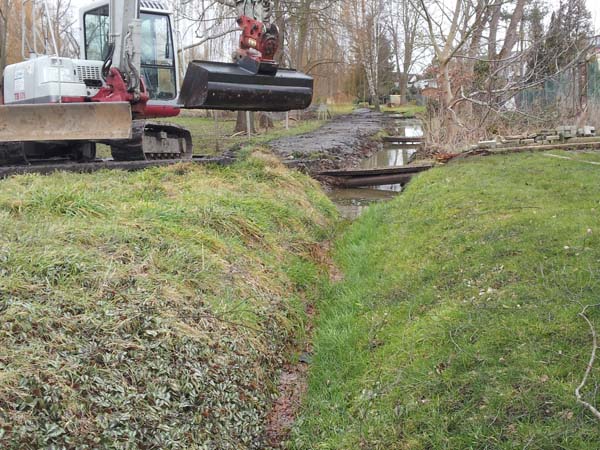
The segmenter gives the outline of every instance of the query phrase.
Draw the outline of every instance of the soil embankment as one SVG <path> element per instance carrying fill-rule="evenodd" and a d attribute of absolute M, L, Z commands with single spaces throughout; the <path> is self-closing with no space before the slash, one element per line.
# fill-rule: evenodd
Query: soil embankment
<path fill-rule="evenodd" d="M 295 450 L 330 449 L 549 448 L 600 449 L 597 419 L 577 399 L 574 391 L 585 375 L 600 321 L 596 303 L 600 295 L 597 265 L 600 255 L 600 236 L 598 232 L 598 153 L 577 154 L 555 151 L 552 158 L 539 154 L 502 155 L 464 160 L 419 175 L 397 200 L 371 207 L 335 241 L 333 258 L 345 275 L 342 281 L 324 290 L 324 297 L 316 304 L 319 314 L 314 333 L 314 351 L 305 406 L 291 435 Z M 597 358 L 581 391 L 587 402 L 596 403 L 599 375 Z"/>
<path fill-rule="evenodd" d="M 318 129 L 306 134 L 278 139 L 269 143 L 271 148 L 283 161 L 289 167 L 301 168 L 311 172 L 326 169 L 356 166 L 359 161 L 369 156 L 381 148 L 381 144 L 376 137 L 385 127 L 386 118 L 384 114 L 373 112 L 367 109 L 357 109 L 353 113 L 337 117 Z"/>

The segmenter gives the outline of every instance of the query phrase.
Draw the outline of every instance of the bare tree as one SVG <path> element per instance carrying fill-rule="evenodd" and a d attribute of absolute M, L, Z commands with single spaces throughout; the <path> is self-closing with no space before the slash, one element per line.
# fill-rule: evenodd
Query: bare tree
<path fill-rule="evenodd" d="M 9 18 L 11 17 L 12 5 L 12 0 L 0 0 L 0 74 L 4 69 L 7 63 L 8 42 L 9 24 Z"/>
<path fill-rule="evenodd" d="M 474 7 L 470 1 L 456 0 L 453 7 L 448 7 L 443 0 L 433 0 L 428 2 L 424 0 L 411 0 L 413 7 L 418 9 L 425 23 L 426 29 L 430 44 L 433 50 L 439 75 L 440 86 L 444 108 L 449 108 L 455 98 L 452 86 L 450 73 L 452 61 L 464 50 L 475 30 L 479 29 L 492 0 L 484 0 L 479 2 Z"/>
<path fill-rule="evenodd" d="M 376 112 L 380 110 L 380 103 L 378 90 L 380 73 L 379 68 L 382 62 L 381 53 L 381 41 L 383 34 L 384 27 L 383 18 L 384 8 L 382 0 L 349 0 L 349 6 L 350 12 L 348 15 L 346 24 L 350 35 L 356 37 L 353 42 L 352 48 L 357 62 L 364 70 L 366 83 L 371 100 L 374 104 Z"/>
<path fill-rule="evenodd" d="M 421 56 L 423 52 L 418 52 L 417 46 L 420 35 L 420 17 L 418 11 L 414 8 L 408 0 L 394 0 L 387 3 L 386 18 L 386 28 L 390 35 L 395 57 L 395 62 L 397 70 L 397 80 L 400 92 L 402 104 L 407 101 L 407 96 L 409 76 L 417 58 Z"/>

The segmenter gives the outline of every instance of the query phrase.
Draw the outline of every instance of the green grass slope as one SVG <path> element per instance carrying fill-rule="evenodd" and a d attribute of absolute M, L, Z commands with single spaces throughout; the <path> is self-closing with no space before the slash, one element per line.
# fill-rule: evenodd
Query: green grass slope
<path fill-rule="evenodd" d="M 307 133 L 317 129 L 327 122 L 320 120 L 306 120 L 298 121 L 290 120 L 290 127 L 286 130 L 284 121 L 274 121 L 274 127 L 267 130 L 258 127 L 257 134 L 253 134 L 250 138 L 245 133 L 234 135 L 234 131 L 236 122 L 235 118 L 219 119 L 217 126 L 214 119 L 197 116 L 179 116 L 158 121 L 179 125 L 189 130 L 192 136 L 194 154 L 201 155 L 217 155 L 236 147 L 250 147 L 265 144 L 279 138 Z M 111 154 L 109 146 L 102 144 L 97 144 L 97 157 L 102 158 L 110 158 Z"/>
<path fill-rule="evenodd" d="M 579 313 L 584 305 L 600 304 L 600 167 L 581 161 L 528 154 L 471 159 L 427 172 L 414 180 L 403 194 L 390 203 L 374 206 L 347 230 L 336 246 L 336 258 L 346 278 L 325 290 L 315 331 L 315 348 L 308 397 L 293 436 L 293 447 L 299 449 L 600 449 L 599 421 L 575 401 L 574 390 L 583 376 L 592 347 L 591 332 Z M 597 362 L 583 396 L 595 405 L 600 377 Z M 591 322 L 600 327 L 599 306 L 587 310 Z"/>
<path fill-rule="evenodd" d="M 236 120 L 232 118 L 226 120 L 220 119 L 218 123 L 218 132 L 213 119 L 200 117 L 182 117 L 165 119 L 166 122 L 173 123 L 184 127 L 191 131 L 195 154 L 218 154 L 234 146 L 248 146 L 264 144 L 283 137 L 299 135 L 313 131 L 326 123 L 322 120 L 302 120 L 298 122 L 291 119 L 289 129 L 285 129 L 285 123 L 280 120 L 274 121 L 274 128 L 267 130 L 261 129 L 256 122 L 257 132 L 249 138 L 244 133 L 234 136 Z"/>
<path fill-rule="evenodd" d="M 0 182 L 0 449 L 54 448 L 203 449 L 262 448 L 263 422 L 274 392 L 277 370 L 293 342 L 302 337 L 305 318 L 302 288 L 317 272 L 310 258 L 316 244 L 326 236 L 335 213 L 315 182 L 300 174 L 289 172 L 263 154 L 255 154 L 246 161 L 227 168 L 182 165 L 133 173 L 117 172 L 18 176 Z"/>

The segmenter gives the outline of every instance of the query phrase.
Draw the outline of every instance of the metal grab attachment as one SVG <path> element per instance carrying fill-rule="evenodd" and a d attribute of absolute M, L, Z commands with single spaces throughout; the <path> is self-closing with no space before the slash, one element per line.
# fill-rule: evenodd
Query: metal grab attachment
<path fill-rule="evenodd" d="M 287 111 L 295 109 L 303 109 L 309 106 L 312 100 L 313 88 L 313 79 L 309 76 L 291 69 L 278 69 L 275 75 L 257 73 L 258 67 L 253 71 L 251 66 L 244 67 L 240 64 L 203 61 L 194 61 L 189 64 L 181 90 L 179 100 L 183 107 L 189 109 L 208 109 L 262 111 Z"/>

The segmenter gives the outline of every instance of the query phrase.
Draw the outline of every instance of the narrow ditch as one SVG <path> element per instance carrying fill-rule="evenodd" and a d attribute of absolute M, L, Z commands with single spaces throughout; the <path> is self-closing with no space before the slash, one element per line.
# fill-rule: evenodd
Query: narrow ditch
<path fill-rule="evenodd" d="M 393 136 L 418 137 L 424 135 L 420 121 L 360 111 L 355 114 L 339 118 L 316 132 L 279 140 L 271 144 L 272 149 L 289 165 L 310 172 L 316 168 L 331 167 L 352 167 L 365 169 L 407 166 L 414 158 L 418 150 L 417 146 L 391 142 L 375 145 L 372 136 L 383 130 Z M 279 378 L 278 395 L 268 415 L 265 436 L 266 443 L 271 449 L 285 448 L 308 387 L 309 366 L 311 362 L 313 325 L 316 312 L 315 305 L 308 301 L 306 308 L 307 320 L 306 339 L 302 347 L 296 350 L 298 357 L 296 361 L 286 363 L 283 367 Z M 403 190 L 401 184 L 390 184 L 361 188 L 335 188 L 324 186 L 329 197 L 337 207 L 343 217 L 350 220 L 356 219 L 373 203 L 390 200 Z M 328 243 L 316 250 L 315 259 L 321 267 L 326 267 L 332 282 L 338 282 L 344 277 L 330 258 L 330 247 Z"/>
<path fill-rule="evenodd" d="M 312 342 L 315 316 L 317 312 L 313 300 L 307 299 L 305 309 L 306 317 L 305 338 L 295 350 L 296 358 L 292 361 L 285 363 L 279 376 L 278 395 L 266 418 L 265 442 L 269 449 L 285 448 L 295 421 L 300 411 L 308 386 L 309 367 L 312 360 L 313 347 Z M 342 280 L 343 276 L 331 258 L 331 242 L 326 242 L 313 247 L 312 258 L 328 274 L 330 282 L 337 282 Z"/>
<path fill-rule="evenodd" d="M 328 195 L 338 208 L 341 215 L 347 219 L 353 220 L 360 216 L 370 204 L 383 201 L 387 201 L 395 197 L 402 189 L 402 184 L 389 184 L 362 188 L 333 188 L 328 190 Z M 385 142 L 382 148 L 369 157 L 360 162 L 356 167 L 365 169 L 395 167 L 400 167 L 409 164 L 416 155 L 417 147 L 413 145 L 408 145 L 395 142 Z M 421 123 L 414 119 L 406 119 L 393 118 L 387 126 L 389 132 L 395 136 L 414 137 L 419 137 L 423 135 Z"/>

